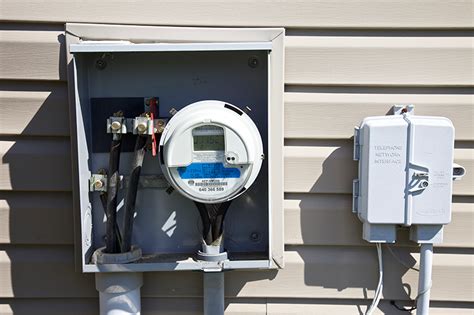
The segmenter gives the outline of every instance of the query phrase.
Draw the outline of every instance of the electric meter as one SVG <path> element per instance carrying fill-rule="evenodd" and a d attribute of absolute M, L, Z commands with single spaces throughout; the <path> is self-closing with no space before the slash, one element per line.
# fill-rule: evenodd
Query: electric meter
<path fill-rule="evenodd" d="M 179 192 L 188 198 L 201 203 L 216 203 L 228 201 L 238 196 L 251 186 L 260 171 L 264 157 L 262 140 L 259 131 L 250 117 L 238 108 L 225 102 L 213 100 L 205 100 L 188 105 L 175 114 L 169 121 L 162 134 L 160 142 L 160 163 L 164 175 L 172 186 Z"/>

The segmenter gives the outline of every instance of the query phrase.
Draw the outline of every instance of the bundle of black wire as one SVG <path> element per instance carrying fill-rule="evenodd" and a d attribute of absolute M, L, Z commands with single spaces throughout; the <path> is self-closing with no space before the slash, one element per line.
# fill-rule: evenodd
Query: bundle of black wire
<path fill-rule="evenodd" d="M 105 253 L 120 253 L 120 248 L 116 231 L 116 223 L 117 195 L 120 182 L 119 169 L 120 159 L 121 143 L 122 145 L 121 137 L 116 137 L 118 138 L 112 140 L 112 141 L 109 159 L 109 166 L 107 178 L 108 178 L 107 185 L 107 199 L 105 211 L 107 219 L 106 226 L 106 237 L 105 242 L 106 244 Z"/>
<path fill-rule="evenodd" d="M 107 187 L 107 193 L 102 193 L 100 197 L 107 217 L 106 226 L 106 236 L 105 240 L 106 246 L 105 252 L 110 253 L 123 253 L 131 250 L 133 224 L 139 179 L 148 142 L 149 136 L 137 135 L 136 140 L 132 165 L 125 196 L 123 233 L 121 233 L 117 221 L 117 197 L 120 181 L 119 169 L 121 146 L 122 142 L 120 136 L 114 138 L 112 141 L 109 159 L 109 163 Z"/>
<path fill-rule="evenodd" d="M 207 245 L 211 244 L 215 241 L 222 235 L 223 231 L 224 219 L 228 209 L 230 207 L 231 201 L 215 204 L 206 204 L 198 202 L 195 202 L 196 205 L 200 214 L 203 225 L 203 232 L 202 236 Z"/>
<path fill-rule="evenodd" d="M 140 174 L 142 167 L 148 141 L 148 136 L 137 136 L 132 164 L 132 170 L 130 175 L 124 203 L 124 217 L 123 240 L 121 246 L 121 252 L 127 252 L 131 250 L 131 246 L 134 214 Z"/>

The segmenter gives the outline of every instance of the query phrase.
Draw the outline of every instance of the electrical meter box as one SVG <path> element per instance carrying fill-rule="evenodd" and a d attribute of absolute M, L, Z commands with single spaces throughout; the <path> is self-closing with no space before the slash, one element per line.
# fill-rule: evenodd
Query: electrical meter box
<path fill-rule="evenodd" d="M 284 29 L 261 29 L 187 28 L 110 25 L 66 24 L 66 39 L 68 54 L 68 73 L 73 147 L 75 220 L 76 224 L 76 252 L 83 272 L 198 270 L 216 267 L 223 269 L 261 269 L 283 267 L 283 91 Z M 124 220 L 124 191 L 130 184 L 134 155 L 134 137 L 141 133 L 151 135 L 140 173 L 133 224 L 132 245 L 140 247 L 143 256 L 134 262 L 97 264 L 93 259 L 94 252 L 106 244 L 106 216 L 103 195 L 107 186 L 111 143 L 117 134 L 121 136 L 120 162 L 118 166 L 119 182 L 117 190 L 117 223 Z M 224 223 L 223 244 L 228 257 L 221 262 L 204 261 L 195 255 L 201 248 L 203 226 L 196 203 L 225 202 L 231 199 Z"/>
<path fill-rule="evenodd" d="M 354 181 L 354 194 L 353 211 L 357 213 L 363 224 L 363 238 L 368 241 L 377 242 L 396 242 L 396 225 L 411 226 L 411 239 L 421 242 L 440 242 L 442 238 L 442 226 L 449 223 L 451 219 L 451 207 L 453 172 L 454 128 L 450 120 L 442 117 L 415 116 L 410 113 L 405 113 L 400 115 L 367 117 L 356 130 L 354 140 L 354 158 L 359 161 L 359 178 Z M 460 173 L 465 171 L 460 167 Z"/>

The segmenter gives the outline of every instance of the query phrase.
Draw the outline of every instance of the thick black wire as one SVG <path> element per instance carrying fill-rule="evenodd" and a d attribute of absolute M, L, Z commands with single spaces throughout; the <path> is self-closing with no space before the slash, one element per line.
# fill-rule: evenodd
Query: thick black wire
<path fill-rule="evenodd" d="M 103 207 L 104 213 L 106 213 L 107 201 L 107 193 L 105 192 L 101 192 L 100 195 L 100 199 Z M 115 232 L 117 236 L 117 241 L 118 239 L 119 246 L 121 246 L 122 240 L 121 233 L 118 225 L 116 221 L 115 228 Z"/>
<path fill-rule="evenodd" d="M 137 136 L 136 140 L 132 165 L 132 170 L 128 182 L 128 186 L 126 192 L 124 206 L 124 217 L 123 234 L 121 252 L 127 252 L 131 250 L 133 224 L 139 179 L 142 167 L 148 141 L 148 136 Z"/>
<path fill-rule="evenodd" d="M 107 194 L 106 215 L 107 219 L 106 226 L 106 237 L 105 242 L 106 244 L 105 253 L 120 253 L 120 248 L 118 241 L 117 235 L 115 232 L 115 227 L 117 223 L 116 217 L 117 203 L 117 196 L 120 179 L 118 170 L 119 168 L 121 145 L 121 139 L 116 140 L 112 140 L 109 161 L 107 188 Z"/>
<path fill-rule="evenodd" d="M 199 212 L 201 219 L 203 225 L 202 236 L 207 245 L 212 243 L 211 224 L 207 210 L 205 204 L 198 202 L 195 201 L 195 204 Z"/>
<path fill-rule="evenodd" d="M 206 204 L 198 202 L 195 202 L 196 205 L 200 214 L 203 225 L 203 238 L 207 245 L 210 245 L 222 235 L 225 216 L 229 207 L 230 207 L 231 201 L 227 201 L 227 202 L 215 204 Z"/>
<path fill-rule="evenodd" d="M 223 231 L 224 219 L 231 202 L 227 201 L 218 205 L 216 214 L 214 218 L 214 220 L 212 224 L 212 232 L 213 242 L 217 239 L 222 235 Z"/>

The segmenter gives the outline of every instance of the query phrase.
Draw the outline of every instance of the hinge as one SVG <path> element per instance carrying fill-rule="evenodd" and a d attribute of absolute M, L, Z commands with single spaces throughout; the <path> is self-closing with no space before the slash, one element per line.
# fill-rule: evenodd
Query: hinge
<path fill-rule="evenodd" d="M 354 161 L 358 161 L 360 157 L 360 131 L 359 127 L 354 127 L 354 133 L 353 152 L 353 159 Z"/>
<path fill-rule="evenodd" d="M 352 193 L 352 212 L 354 213 L 358 213 L 358 209 L 359 191 L 359 179 L 355 179 L 353 180 Z"/>

